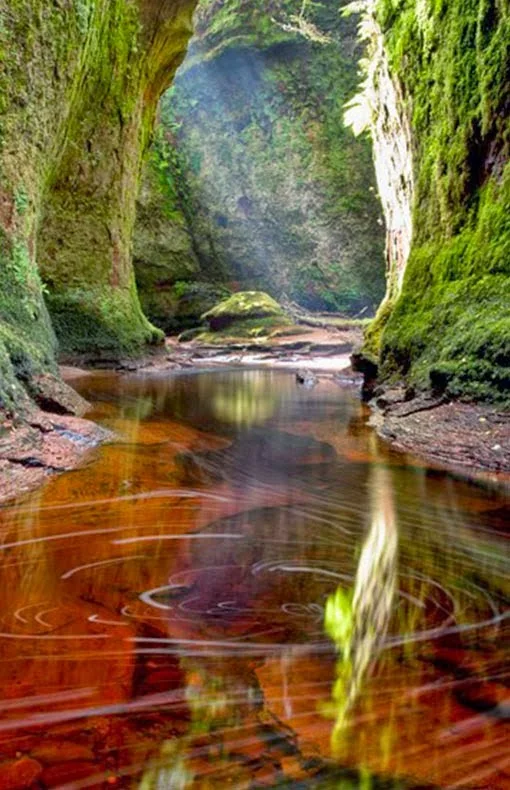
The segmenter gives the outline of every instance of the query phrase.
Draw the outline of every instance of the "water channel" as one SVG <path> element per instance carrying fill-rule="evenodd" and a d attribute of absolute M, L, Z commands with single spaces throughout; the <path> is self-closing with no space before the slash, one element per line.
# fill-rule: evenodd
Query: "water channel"
<path fill-rule="evenodd" d="M 0 753 L 28 788 L 260 788 L 510 788 L 508 658 L 510 491 L 503 481 L 473 481 L 390 450 L 367 425 L 367 412 L 356 393 L 329 379 L 312 388 L 299 386 L 292 371 L 227 369 L 168 375 L 93 373 L 74 383 L 93 406 L 90 417 L 115 432 L 113 442 L 93 451 L 81 469 L 51 478 L 44 487 L 0 508 L 2 616 L 0 639 Z"/>

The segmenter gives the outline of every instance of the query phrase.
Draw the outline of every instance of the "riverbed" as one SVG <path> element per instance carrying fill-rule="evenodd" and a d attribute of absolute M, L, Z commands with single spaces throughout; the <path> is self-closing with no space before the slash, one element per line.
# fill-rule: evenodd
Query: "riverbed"
<path fill-rule="evenodd" d="M 298 385 L 294 372 L 274 369 L 220 369 L 142 373 L 96 372 L 72 382 L 94 408 L 88 415 L 116 437 L 90 453 L 83 467 L 48 480 L 41 489 L 0 507 L 2 592 L 1 660 L 0 787 L 58 788 L 309 788 L 467 787 L 500 790 L 510 787 L 508 660 L 510 498 L 503 482 L 468 479 L 392 449 L 367 425 L 368 413 L 357 392 L 328 377 L 309 387 Z"/>

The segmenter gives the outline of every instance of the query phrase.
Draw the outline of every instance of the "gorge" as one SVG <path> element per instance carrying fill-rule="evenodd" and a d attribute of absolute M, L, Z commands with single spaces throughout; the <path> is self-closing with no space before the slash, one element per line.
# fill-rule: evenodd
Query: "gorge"
<path fill-rule="evenodd" d="M 0 0 L 0 790 L 259 790 L 270 787 L 298 790 L 508 790 L 510 569 L 508 559 L 510 471 L 510 8 L 507 0 L 126 0 Z"/>
<path fill-rule="evenodd" d="M 161 342 L 161 333 L 148 323 L 139 305 L 132 264 L 132 237 L 142 158 L 152 133 L 157 102 L 183 58 L 191 29 L 193 3 L 175 2 L 55 3 L 19 1 L 1 4 L 2 65 L 2 222 L 1 399 L 4 409 L 21 409 L 26 393 L 37 396 L 37 375 L 56 372 L 56 337 L 63 353 L 113 357 L 139 353 L 146 344 Z M 510 339 L 507 308 L 509 266 L 508 81 L 508 10 L 504 3 L 485 0 L 428 6 L 415 0 L 399 2 L 362 2 L 362 34 L 367 40 L 366 76 L 359 101 L 372 129 L 377 176 L 386 220 L 388 273 L 387 294 L 366 339 L 367 356 L 379 365 L 380 378 L 404 378 L 419 388 L 434 387 L 452 396 L 505 401 Z M 221 49 L 229 24 L 235 44 L 236 14 L 246 14 L 251 4 L 227 4 L 213 27 L 208 4 L 204 3 L 202 28 Z M 235 279 L 239 272 L 207 273 L 207 266 L 229 265 L 202 252 L 200 264 L 209 280 Z M 275 21 L 269 29 L 277 50 L 287 34 Z M 276 8 L 283 20 L 297 10 L 290 2 Z M 200 67 L 195 65 L 185 75 L 186 81 L 200 80 Z M 292 278 L 285 263 L 280 275 L 292 291 Z M 263 18 L 248 35 L 263 36 Z M 361 252 L 361 257 L 374 267 L 377 255 Z M 313 281 L 305 268 L 303 279 Z"/>

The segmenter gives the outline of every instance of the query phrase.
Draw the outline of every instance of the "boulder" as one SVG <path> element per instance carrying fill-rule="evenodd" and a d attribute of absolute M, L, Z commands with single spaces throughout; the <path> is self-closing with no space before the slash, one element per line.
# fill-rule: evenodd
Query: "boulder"
<path fill-rule="evenodd" d="M 202 315 L 202 320 L 208 323 L 211 331 L 216 332 L 236 328 L 235 334 L 240 334 L 243 323 L 246 329 L 253 330 L 257 328 L 256 324 L 260 324 L 260 328 L 270 329 L 291 323 L 290 321 L 277 301 L 263 291 L 243 291 L 234 294 L 219 303 Z M 253 334 L 252 330 L 246 333 Z"/>

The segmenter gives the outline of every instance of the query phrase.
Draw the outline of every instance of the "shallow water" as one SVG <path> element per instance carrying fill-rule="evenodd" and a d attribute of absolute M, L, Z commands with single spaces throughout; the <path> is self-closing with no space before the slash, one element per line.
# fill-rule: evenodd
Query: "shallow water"
<path fill-rule="evenodd" d="M 508 660 L 508 568 L 509 503 L 503 485 L 465 481 L 390 450 L 365 426 L 366 415 L 355 394 L 325 380 L 312 390 L 298 386 L 291 372 L 243 369 L 157 377 L 94 374 L 75 383 L 94 405 L 93 418 L 118 432 L 118 441 L 95 452 L 84 468 L 52 479 L 44 488 L 0 509 L 2 615 L 0 642 L 1 707 L 0 732 L 0 787 L 139 788 L 291 787 L 295 788 L 510 787 Z"/>

